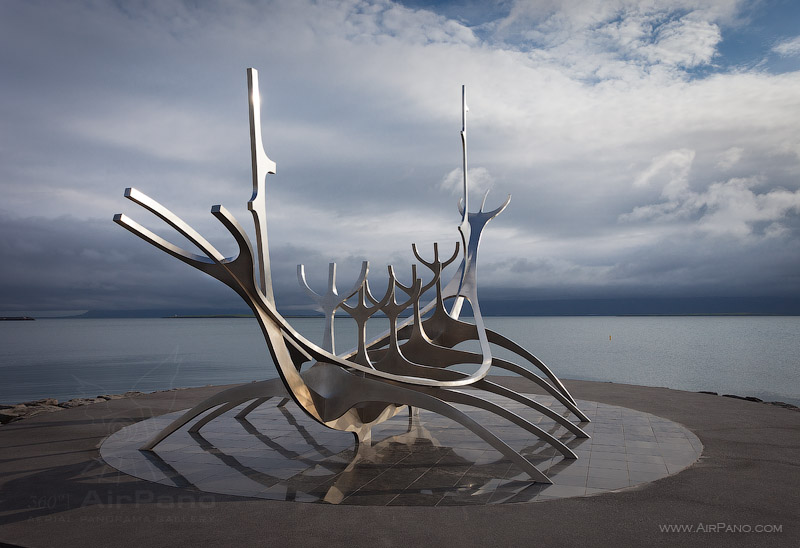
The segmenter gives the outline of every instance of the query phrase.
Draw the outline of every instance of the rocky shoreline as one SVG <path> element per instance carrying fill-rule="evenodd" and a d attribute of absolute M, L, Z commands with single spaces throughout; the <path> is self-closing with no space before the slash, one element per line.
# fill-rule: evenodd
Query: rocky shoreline
<path fill-rule="evenodd" d="M 11 405 L 6 405 L 0 404 L 0 424 L 5 424 L 46 413 L 56 412 L 71 408 L 118 399 L 135 396 L 144 394 L 143 392 L 135 391 L 131 391 L 123 394 L 114 394 L 102 395 L 92 398 L 74 398 L 64 402 L 59 403 L 58 399 L 48 398 Z"/>
<path fill-rule="evenodd" d="M 0 426 L 42 414 L 56 412 L 76 407 L 105 402 L 106 401 L 145 395 L 146 393 L 139 391 L 130 391 L 120 394 L 99 395 L 93 398 L 75 398 L 59 403 L 58 399 L 48 398 L 20 403 L 12 405 L 0 404 Z M 726 397 L 771 405 L 794 411 L 800 411 L 800 407 L 785 402 L 775 401 L 768 402 L 752 396 L 741 396 L 730 394 L 723 394 L 722 397 Z M 706 391 L 698 391 L 700 393 L 719 396 L 718 392 Z M 156 392 L 164 392 L 188 389 L 186 388 L 174 388 L 168 390 Z"/>
<path fill-rule="evenodd" d="M 0 404 L 0 426 L 6 424 L 43 414 L 61 411 L 67 409 L 113 400 L 133 397 L 145 395 L 145 392 L 137 391 L 129 391 L 121 394 L 113 394 L 99 395 L 93 398 L 74 398 L 67 401 L 61 402 L 54 398 L 48 398 L 30 401 L 12 405 L 4 404 Z M 184 390 L 187 388 L 175 388 L 156 392 L 166 392 L 178 390 Z"/>
<path fill-rule="evenodd" d="M 759 398 L 751 396 L 742 396 L 731 394 L 722 394 L 722 397 L 737 399 L 758 403 L 762 403 L 800 412 L 800 407 L 789 403 L 778 401 L 765 401 Z M 720 395 L 716 392 L 710 391 L 699 391 L 698 393 L 713 395 Z"/>

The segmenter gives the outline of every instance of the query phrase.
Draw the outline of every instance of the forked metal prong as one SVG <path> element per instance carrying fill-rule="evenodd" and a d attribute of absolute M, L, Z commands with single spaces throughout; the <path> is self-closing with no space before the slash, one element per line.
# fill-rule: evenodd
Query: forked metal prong
<path fill-rule="evenodd" d="M 224 260 L 224 256 L 211 244 L 195 230 L 179 217 L 160 203 L 134 188 L 126 188 L 124 196 L 128 199 L 150 211 L 167 223 L 201 250 L 210 258 L 220 261 Z"/>

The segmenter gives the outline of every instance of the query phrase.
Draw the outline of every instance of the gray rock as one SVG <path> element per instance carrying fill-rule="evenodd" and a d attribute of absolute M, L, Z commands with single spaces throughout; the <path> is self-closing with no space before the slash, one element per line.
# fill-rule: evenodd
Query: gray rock
<path fill-rule="evenodd" d="M 35 416 L 40 414 L 54 412 L 63 410 L 63 408 L 57 405 L 53 405 L 46 403 L 42 403 L 28 402 L 28 404 L 18 404 L 9 409 L 0 410 L 0 424 L 4 424 L 25 418 Z M 53 399 L 41 401 L 58 401 Z"/>
<path fill-rule="evenodd" d="M 50 405 L 55 406 L 59 403 L 57 399 L 51 398 L 44 399 L 26 402 L 19 405 L 24 405 L 29 407 L 33 407 L 41 405 Z"/>
<path fill-rule="evenodd" d="M 95 403 L 105 402 L 108 399 L 97 397 L 99 398 L 74 398 L 60 404 L 60 408 L 70 408 L 87 405 Z"/>
<path fill-rule="evenodd" d="M 60 403 L 59 406 L 66 409 L 80 406 L 85 405 L 89 403 L 86 399 L 80 398 L 73 398 L 73 399 Z"/>
<path fill-rule="evenodd" d="M 6 424 L 12 422 L 21 418 L 21 416 L 14 413 L 8 409 L 0 410 L 0 424 Z"/>
<path fill-rule="evenodd" d="M 61 411 L 65 408 L 55 405 L 41 405 L 37 406 L 29 407 L 29 412 L 21 416 L 21 418 L 27 418 L 42 414 Z"/>
<path fill-rule="evenodd" d="M 743 400 L 747 401 L 747 397 L 731 394 L 723 394 L 723 397 L 731 398 L 734 399 Z"/>
<path fill-rule="evenodd" d="M 100 395 L 94 398 L 74 398 L 64 402 L 60 403 L 54 398 L 48 398 L 11 405 L 0 405 L 0 424 L 5 424 L 29 417 L 45 413 L 59 411 L 76 407 L 142 395 L 145 393 L 139 391 L 129 391 L 123 394 L 116 394 Z"/>
<path fill-rule="evenodd" d="M 767 403 L 774 406 L 781 407 L 787 409 L 796 411 L 800 411 L 800 407 L 799 407 L 795 405 L 784 402 L 778 401 L 772 401 L 770 402 L 765 402 Z"/>

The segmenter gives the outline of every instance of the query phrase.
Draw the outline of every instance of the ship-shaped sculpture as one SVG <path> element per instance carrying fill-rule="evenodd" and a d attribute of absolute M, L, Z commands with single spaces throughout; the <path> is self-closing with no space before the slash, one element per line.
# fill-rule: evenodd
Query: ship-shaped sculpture
<path fill-rule="evenodd" d="M 355 434 L 357 444 L 370 444 L 372 427 L 407 409 L 425 409 L 452 419 L 476 434 L 538 482 L 551 483 L 547 476 L 493 433 L 454 405 L 470 406 L 490 412 L 530 432 L 571 460 L 578 457 L 560 438 L 527 419 L 481 397 L 481 391 L 495 394 L 526 405 L 531 412 L 545 415 L 574 437 L 589 438 L 577 422 L 589 422 L 565 386 L 546 365 L 524 348 L 484 325 L 477 296 L 477 254 L 482 232 L 488 222 L 508 207 L 510 196 L 495 210 L 485 211 L 486 195 L 478 212 L 469 212 L 465 91 L 462 86 L 463 197 L 459 201 L 461 241 L 455 243 L 453 253 L 443 261 L 436 243 L 430 261 L 412 244 L 413 255 L 429 271 L 424 280 L 413 265 L 410 285 L 401 284 L 392 266 L 388 266 L 389 280 L 383 296 L 375 297 L 368 283 L 369 264 L 364 261 L 359 279 L 345 293 L 336 291 L 335 264 L 330 265 L 327 293 L 320 295 L 308 288 L 303 265 L 297 266 L 300 283 L 323 311 L 326 319 L 325 335 L 321 346 L 305 338 L 278 312 L 273 294 L 267 236 L 265 183 L 268 174 L 275 174 L 276 164 L 266 154 L 262 145 L 258 77 L 256 69 L 247 69 L 248 81 L 253 193 L 248 205 L 255 224 L 256 250 L 238 221 L 222 205 L 212 206 L 211 213 L 222 223 L 238 244 L 238 254 L 227 258 L 196 231 L 159 203 L 133 188 L 126 189 L 124 196 L 155 214 L 198 248 L 204 255 L 193 254 L 171 243 L 122 214 L 115 215 L 114 221 L 159 249 L 229 286 L 250 306 L 259 324 L 280 377 L 223 390 L 187 411 L 140 449 L 151 450 L 175 431 L 206 413 L 189 428 L 195 433 L 212 419 L 247 403 L 236 416 L 242 418 L 271 398 L 291 398 L 309 417 L 330 428 Z M 533 381 L 569 410 L 562 415 L 532 398 L 486 379 L 493 366 Z M 358 327 L 358 346 L 352 351 L 336 354 L 333 327 L 335 312 L 340 309 L 352 316 Z M 368 341 L 365 324 L 379 312 L 389 319 L 389 331 Z M 492 355 L 492 345 L 506 349 L 531 366 L 533 370 Z M 443 284 L 442 271 L 460 257 L 461 263 L 451 280 Z M 478 341 L 480 353 L 453 348 L 466 341 Z M 473 323 L 459 318 L 465 300 L 473 311 Z M 436 295 L 424 306 L 420 299 L 432 290 Z M 472 366 L 473 371 L 465 374 L 452 366 Z M 410 309 L 410 317 L 400 319 Z"/>

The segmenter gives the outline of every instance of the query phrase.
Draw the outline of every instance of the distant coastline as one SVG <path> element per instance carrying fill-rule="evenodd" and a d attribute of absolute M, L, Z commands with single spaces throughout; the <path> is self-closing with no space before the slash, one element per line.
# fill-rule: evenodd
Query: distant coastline
<path fill-rule="evenodd" d="M 545 299 L 539 300 L 522 298 L 506 299 L 501 296 L 491 294 L 481 298 L 481 311 L 484 317 L 523 317 L 604 316 L 608 317 L 667 316 L 800 316 L 800 296 L 792 295 L 781 297 L 715 297 L 631 298 L 569 299 Z M 252 318 L 252 311 L 244 307 L 212 308 L 173 307 L 132 310 L 89 310 L 82 313 L 60 316 L 66 317 L 91 319 L 120 318 Z M 310 305 L 306 307 L 286 302 L 277 310 L 287 318 L 321 317 Z M 19 312 L 3 311 L 9 316 L 53 317 L 26 310 L 19 310 Z"/>
<path fill-rule="evenodd" d="M 597 317 L 641 318 L 654 317 L 785 317 L 800 316 L 800 313 L 787 312 L 685 312 L 671 313 L 663 312 L 610 313 L 550 312 L 537 313 L 500 313 L 496 312 L 484 313 L 482 317 L 491 318 L 518 317 L 522 318 Z M 0 321 L 68 320 L 131 319 L 254 319 L 255 315 L 243 313 L 175 314 L 169 314 L 162 311 L 150 313 L 139 313 L 135 311 L 124 311 L 120 312 L 104 312 L 90 315 L 56 316 L 38 316 L 0 317 Z M 298 314 L 281 314 L 285 319 L 296 319 L 324 318 L 321 314 Z M 472 315 L 462 313 L 460 318 L 471 319 Z M 411 316 L 411 312 L 405 312 L 399 316 L 405 318 Z M 349 317 L 341 313 L 336 318 L 345 320 Z M 377 313 L 374 318 L 385 318 L 385 314 Z"/>
<path fill-rule="evenodd" d="M 195 314 L 191 315 L 178 315 L 164 316 L 163 319 L 239 319 L 237 318 L 250 319 L 255 318 L 255 315 L 251 314 Z M 284 318 L 321 318 L 324 316 L 318 315 L 283 315 Z"/>
<path fill-rule="evenodd" d="M 758 317 L 762 316 L 767 317 L 786 316 L 791 314 L 770 313 L 728 312 L 698 312 L 696 313 L 641 313 L 619 314 L 557 314 L 547 315 L 529 314 L 519 315 L 519 317 Z M 252 314 L 200 314 L 162 316 L 163 319 L 231 319 L 242 318 L 249 319 L 256 317 Z M 322 318 L 322 315 L 292 315 L 284 314 L 283 318 Z M 500 314 L 485 314 L 484 317 L 514 317 L 514 315 Z M 386 317 L 378 313 L 375 317 Z M 401 315 L 401 317 L 407 317 L 411 314 Z M 462 317 L 470 318 L 471 316 L 462 315 Z"/>
<path fill-rule="evenodd" d="M 614 314 L 615 317 L 690 317 L 694 316 L 709 317 L 729 317 L 734 316 L 753 317 L 766 316 L 764 317 L 787 316 L 793 316 L 798 314 L 771 313 L 751 312 L 698 312 L 694 313 L 641 313 L 619 314 Z M 588 314 L 584 316 L 601 316 Z"/>
<path fill-rule="evenodd" d="M 256 317 L 252 314 L 209 314 L 187 315 L 179 315 L 175 314 L 177 315 L 163 316 L 164 319 L 211 319 L 215 318 L 224 319 L 248 318 L 252 318 Z"/>

